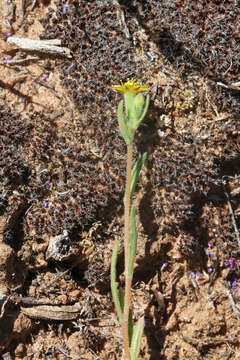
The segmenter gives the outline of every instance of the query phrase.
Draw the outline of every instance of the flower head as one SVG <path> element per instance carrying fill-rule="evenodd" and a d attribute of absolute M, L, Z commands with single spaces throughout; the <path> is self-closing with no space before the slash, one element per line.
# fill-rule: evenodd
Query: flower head
<path fill-rule="evenodd" d="M 11 56 L 9 56 L 3 59 L 3 64 L 7 64 L 10 59 L 11 61 Z"/>
<path fill-rule="evenodd" d="M 121 80 L 121 85 L 112 85 L 112 88 L 123 93 L 130 93 L 137 94 L 145 91 L 148 90 L 148 86 L 146 85 L 141 85 L 140 82 L 136 81 L 133 80 L 135 79 L 127 79 L 127 80 L 124 84 Z"/>
<path fill-rule="evenodd" d="M 44 208 L 47 208 L 49 206 L 49 202 L 48 201 L 44 201 L 43 204 Z"/>
<path fill-rule="evenodd" d="M 231 257 L 229 261 L 231 271 L 234 267 L 235 263 L 235 258 Z"/>
<path fill-rule="evenodd" d="M 161 268 L 161 270 L 163 270 L 167 268 L 168 264 L 168 262 L 164 262 Z"/>
<path fill-rule="evenodd" d="M 233 290 L 237 290 L 237 283 L 238 279 L 236 278 L 235 277 L 231 283 L 231 287 Z"/>

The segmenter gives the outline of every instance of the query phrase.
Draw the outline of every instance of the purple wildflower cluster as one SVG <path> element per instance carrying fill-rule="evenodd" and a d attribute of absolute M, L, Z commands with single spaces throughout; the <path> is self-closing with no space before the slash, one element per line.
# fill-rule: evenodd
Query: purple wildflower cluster
<path fill-rule="evenodd" d="M 11 56 L 7 56 L 9 57 L 5 57 L 3 60 L 3 64 L 7 64 L 10 59 L 11 61 Z"/>

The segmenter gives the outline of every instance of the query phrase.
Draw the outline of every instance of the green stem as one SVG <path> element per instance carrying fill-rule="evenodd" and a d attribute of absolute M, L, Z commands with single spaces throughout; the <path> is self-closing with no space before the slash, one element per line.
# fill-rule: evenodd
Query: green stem
<path fill-rule="evenodd" d="M 130 198 L 131 174 L 133 149 L 132 141 L 128 146 L 127 151 L 127 157 L 126 180 L 125 200 L 124 223 L 124 240 L 125 262 L 125 279 L 124 306 L 122 327 L 124 348 L 125 356 L 125 360 L 130 360 L 129 337 L 129 316 L 131 297 L 131 286 L 132 276 L 128 273 L 128 269 L 130 252 Z"/>

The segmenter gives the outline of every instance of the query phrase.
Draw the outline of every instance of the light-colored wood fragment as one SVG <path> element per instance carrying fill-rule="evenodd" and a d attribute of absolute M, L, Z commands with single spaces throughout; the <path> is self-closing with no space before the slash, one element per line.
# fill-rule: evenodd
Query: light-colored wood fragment
<path fill-rule="evenodd" d="M 60 47 L 61 43 L 61 40 L 56 39 L 48 40 L 36 40 L 25 38 L 16 37 L 12 36 L 7 39 L 7 43 L 11 45 L 13 45 L 19 48 L 24 51 L 38 52 L 42 53 L 46 53 L 50 54 L 55 55 L 65 56 L 69 58 L 72 58 L 72 56 L 69 49 L 65 47 Z"/>
<path fill-rule="evenodd" d="M 20 59 L 18 59 L 8 60 L 7 65 L 10 65 L 23 64 L 27 62 L 32 61 L 39 60 L 39 57 L 34 56 L 30 57 L 32 56 L 26 58 Z"/>
<path fill-rule="evenodd" d="M 77 318 L 80 314 L 81 308 L 79 303 L 77 303 L 73 305 L 64 305 L 60 306 L 48 305 L 41 305 L 30 307 L 21 307 L 21 312 L 31 318 L 49 320 L 61 320 L 59 321 L 68 320 L 73 320 Z"/>

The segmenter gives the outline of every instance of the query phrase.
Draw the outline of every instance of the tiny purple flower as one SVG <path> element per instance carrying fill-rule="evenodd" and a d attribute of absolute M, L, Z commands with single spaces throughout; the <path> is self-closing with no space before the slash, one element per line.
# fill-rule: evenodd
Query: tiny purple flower
<path fill-rule="evenodd" d="M 208 267 L 207 271 L 209 272 L 207 273 L 212 273 L 213 270 L 212 267 Z"/>
<path fill-rule="evenodd" d="M 231 257 L 229 261 L 231 271 L 234 267 L 235 261 L 235 258 Z"/>
<path fill-rule="evenodd" d="M 9 56 L 5 58 L 4 57 L 3 64 L 7 64 L 8 61 L 11 60 L 11 57 Z"/>
<path fill-rule="evenodd" d="M 9 32 L 7 35 L 9 37 L 13 36 L 11 35 L 13 34 Z"/>
<path fill-rule="evenodd" d="M 68 4 L 62 3 L 61 6 L 65 8 L 68 7 Z"/>
<path fill-rule="evenodd" d="M 50 184 L 48 182 L 46 185 L 47 189 L 50 189 Z"/>
<path fill-rule="evenodd" d="M 46 81 L 47 77 L 45 76 L 41 78 L 42 81 Z"/>
<path fill-rule="evenodd" d="M 49 202 L 48 201 L 44 201 L 43 204 L 43 205 L 46 209 L 49 205 Z"/>
<path fill-rule="evenodd" d="M 190 274 L 194 280 L 195 279 L 197 282 L 199 280 L 200 276 L 198 273 L 199 272 L 190 272 Z"/>
<path fill-rule="evenodd" d="M 209 256 L 211 255 L 211 252 L 210 251 L 206 251 L 206 255 Z"/>
<path fill-rule="evenodd" d="M 162 263 L 164 264 L 162 265 L 161 270 L 167 269 L 165 268 L 168 266 L 168 262 L 164 262 L 166 263 Z"/>
<path fill-rule="evenodd" d="M 235 278 L 234 279 L 231 284 L 231 288 L 234 290 L 237 290 L 237 280 L 239 279 Z"/>
<path fill-rule="evenodd" d="M 208 243 L 208 246 L 211 250 L 213 248 L 213 244 L 212 243 Z"/>

